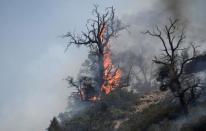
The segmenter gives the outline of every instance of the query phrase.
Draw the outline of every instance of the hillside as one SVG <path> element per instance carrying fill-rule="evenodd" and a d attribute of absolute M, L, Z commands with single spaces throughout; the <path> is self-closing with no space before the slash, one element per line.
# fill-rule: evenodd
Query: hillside
<path fill-rule="evenodd" d="M 202 131 L 206 130 L 205 121 L 206 123 L 206 112 L 203 110 L 206 106 L 206 101 L 199 101 L 197 105 L 190 106 L 190 113 L 186 116 L 182 113 L 178 103 L 171 97 L 167 91 L 163 93 L 158 91 L 154 91 L 144 95 L 145 96 L 139 96 L 138 94 L 124 90 L 118 90 L 106 96 L 100 101 L 94 103 L 83 110 L 77 113 L 73 116 L 69 118 L 63 119 L 62 118 L 54 123 L 53 121 L 48 129 L 51 131 L 175 131 Z"/>

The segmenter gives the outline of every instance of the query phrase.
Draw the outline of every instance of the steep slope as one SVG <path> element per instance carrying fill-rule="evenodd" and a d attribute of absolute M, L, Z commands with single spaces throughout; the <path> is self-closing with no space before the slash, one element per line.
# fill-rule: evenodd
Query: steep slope
<path fill-rule="evenodd" d="M 190 107 L 190 114 L 186 117 L 182 112 L 178 102 L 167 92 L 163 92 L 155 91 L 148 93 L 143 96 L 139 96 L 138 94 L 124 90 L 118 90 L 106 96 L 100 101 L 94 103 L 72 117 L 65 119 L 60 119 L 59 125 L 61 125 L 61 129 L 55 130 L 48 130 L 51 131 L 196 131 L 196 129 L 203 129 L 199 131 L 204 131 L 205 129 L 206 112 L 203 110 L 206 106 L 206 102 L 204 100 L 200 101 L 195 105 Z M 56 126 L 51 124 L 51 126 L 57 127 Z M 49 127 L 51 129 L 55 129 L 50 127 Z"/>

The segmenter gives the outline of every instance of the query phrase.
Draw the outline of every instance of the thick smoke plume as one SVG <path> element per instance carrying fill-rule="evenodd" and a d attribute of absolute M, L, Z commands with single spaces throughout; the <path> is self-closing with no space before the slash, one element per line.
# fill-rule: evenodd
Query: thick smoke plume
<path fill-rule="evenodd" d="M 165 0 L 161 0 L 160 3 L 162 3 L 164 8 L 165 8 L 165 11 L 172 15 L 174 17 L 181 20 L 185 25 L 188 31 L 189 32 L 187 32 L 191 40 L 193 40 L 198 42 L 201 44 L 203 44 L 205 40 L 206 27 L 205 26 L 206 22 L 206 18 L 205 9 L 206 1 L 204 0 Z"/>
<path fill-rule="evenodd" d="M 124 16 L 124 21 L 129 25 L 128 32 L 124 32 L 120 35 L 121 37 L 113 41 L 118 45 L 117 48 L 114 48 L 115 53 L 119 55 L 116 63 L 124 62 L 123 58 L 127 59 L 128 64 L 128 57 L 131 61 L 133 60 L 137 60 L 136 58 L 140 53 L 143 57 L 142 58 L 146 59 L 149 66 L 152 62 L 151 60 L 154 55 L 157 55 L 159 50 L 160 50 L 161 46 L 160 42 L 153 39 L 147 37 L 141 33 L 148 29 L 151 29 L 157 25 L 159 26 L 163 26 L 168 23 L 169 18 L 176 19 L 180 20 L 180 25 L 184 25 L 187 40 L 184 42 L 189 43 L 194 42 L 202 47 L 199 49 L 203 52 L 206 48 L 205 41 L 206 28 L 205 23 L 206 25 L 206 15 L 205 10 L 206 0 L 159 0 L 152 8 L 139 13 L 128 16 Z M 176 120 L 173 125 L 177 125 L 180 129 L 185 123 L 191 123 L 197 119 L 201 118 L 201 114 L 206 114 L 202 107 L 191 109 L 192 113 L 186 118 L 182 118 L 176 122 Z M 196 67 L 200 68 L 204 66 L 206 62 L 197 63 Z M 143 48 L 147 50 L 147 51 L 140 52 Z M 138 66 L 138 60 L 134 65 Z M 127 69 L 129 65 L 122 67 Z M 199 112 L 196 115 L 195 111 Z M 202 69 L 203 70 L 206 68 Z M 205 101 L 205 96 L 204 99 Z"/>
<path fill-rule="evenodd" d="M 130 26 L 123 32 L 119 35 L 118 39 L 114 40 L 114 46 L 117 45 L 119 46 L 114 47 L 114 53 L 119 55 L 126 56 L 134 60 L 136 59 L 135 57 L 140 55 L 144 56 L 147 61 L 147 65 L 152 65 L 152 60 L 154 56 L 158 54 L 161 47 L 160 41 L 154 39 L 147 36 L 141 33 L 147 30 L 152 30 L 155 26 L 159 26 L 164 28 L 164 25 L 169 23 L 169 19 L 179 19 L 179 26 L 185 28 L 186 39 L 185 43 L 190 43 L 195 42 L 196 44 L 201 46 L 200 50 L 202 51 L 206 49 L 205 43 L 206 37 L 205 39 L 206 29 L 205 25 L 206 23 L 206 15 L 204 12 L 204 5 L 206 5 L 206 1 L 204 0 L 158 0 L 153 6 L 153 8 L 129 15 L 124 16 L 122 20 L 125 23 Z M 122 62 L 123 57 L 118 57 L 120 58 L 116 60 L 116 65 Z M 200 66 L 202 65 L 197 65 Z"/>

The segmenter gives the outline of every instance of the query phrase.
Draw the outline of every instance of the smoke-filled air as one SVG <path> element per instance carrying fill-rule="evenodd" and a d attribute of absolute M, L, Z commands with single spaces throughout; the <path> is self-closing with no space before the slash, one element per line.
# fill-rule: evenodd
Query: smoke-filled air
<path fill-rule="evenodd" d="M 1 80 L 0 105 L 0 131 L 110 131 L 206 131 L 206 37 L 206 27 L 205 0 L 118 0 L 102 1 L 98 0 L 82 1 L 65 0 L 53 1 L 48 0 L 44 2 L 38 1 L 26 1 L 0 1 L 0 13 L 2 17 L 0 35 Z"/>

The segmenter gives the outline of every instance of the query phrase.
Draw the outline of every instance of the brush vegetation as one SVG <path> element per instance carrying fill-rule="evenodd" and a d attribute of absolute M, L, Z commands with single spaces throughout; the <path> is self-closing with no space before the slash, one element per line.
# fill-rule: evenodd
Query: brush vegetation
<path fill-rule="evenodd" d="M 142 104 L 141 99 L 144 96 L 139 96 L 138 94 L 121 89 L 118 90 L 108 95 L 103 97 L 102 100 L 92 104 L 83 110 L 70 117 L 66 119 L 62 119 L 58 120 L 55 117 L 51 122 L 48 131 L 175 131 L 173 130 L 182 131 L 204 131 L 206 128 L 205 123 L 206 118 L 206 114 L 195 117 L 189 114 L 186 117 L 182 111 L 181 107 L 178 102 L 168 98 L 164 98 L 164 99 L 156 103 L 152 104 L 147 108 L 146 108 L 141 111 L 137 111 L 137 107 Z M 196 106 L 191 106 L 191 114 L 197 112 Z M 202 102 L 200 105 L 201 109 L 206 107 L 206 103 Z"/>

